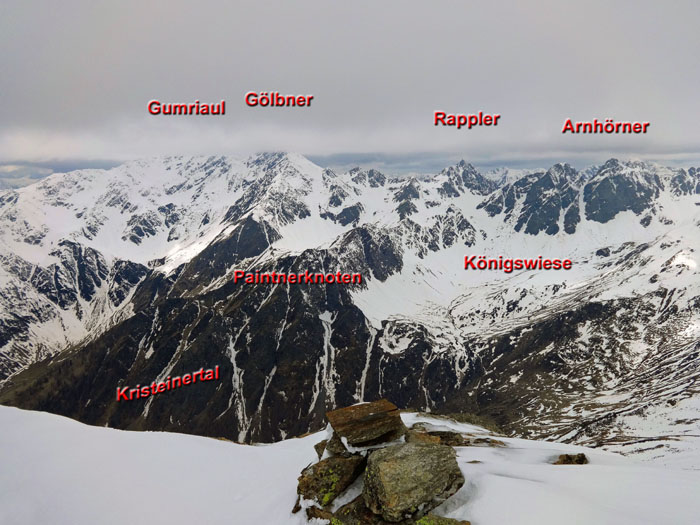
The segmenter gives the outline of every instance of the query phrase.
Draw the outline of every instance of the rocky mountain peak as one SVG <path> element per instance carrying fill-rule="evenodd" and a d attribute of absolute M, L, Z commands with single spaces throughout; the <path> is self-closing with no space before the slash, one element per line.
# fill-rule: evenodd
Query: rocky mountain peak
<path fill-rule="evenodd" d="M 567 163 L 557 163 L 550 168 L 547 172 L 547 174 L 552 180 L 557 185 L 564 183 L 571 183 L 577 180 L 578 176 L 577 170 Z"/>
<path fill-rule="evenodd" d="M 487 195 L 497 188 L 497 183 L 485 177 L 471 164 L 463 160 L 453 166 L 443 169 L 440 174 L 446 176 L 449 181 L 443 187 L 443 194 L 455 196 L 460 191 L 467 191 L 479 195 Z"/>
<path fill-rule="evenodd" d="M 388 179 L 376 170 L 355 169 L 341 176 L 292 154 L 270 153 L 242 161 L 227 157 L 183 157 L 51 177 L 40 184 L 0 194 L 0 270 L 4 278 L 0 295 L 0 375 L 6 377 L 35 362 L 30 374 L 19 372 L 0 389 L 0 401 L 66 414 L 97 425 L 216 434 L 241 441 L 274 441 L 321 427 L 326 409 L 389 396 L 400 406 L 434 410 L 480 409 L 514 432 L 536 432 L 539 427 L 563 437 L 585 417 L 595 422 L 620 407 L 598 395 L 626 382 L 631 400 L 647 403 L 645 374 L 660 377 L 659 403 L 686 391 L 697 355 L 691 327 L 697 325 L 697 194 L 698 171 L 609 162 L 582 189 L 574 169 L 562 162 L 544 170 L 509 173 L 509 182 L 488 192 L 482 176 L 465 161 L 420 179 Z M 174 392 L 171 403 L 114 404 L 115 384 L 143 385 L 174 372 L 199 368 L 200 362 L 220 364 L 223 381 L 209 390 Z M 465 270 L 465 254 L 489 258 L 530 257 L 532 253 L 573 259 L 570 272 Z M 358 272 L 361 283 L 244 283 L 234 277 L 238 271 L 263 273 Z M 528 400 L 514 408 L 513 396 Z M 587 439 L 582 431 L 565 439 Z"/>

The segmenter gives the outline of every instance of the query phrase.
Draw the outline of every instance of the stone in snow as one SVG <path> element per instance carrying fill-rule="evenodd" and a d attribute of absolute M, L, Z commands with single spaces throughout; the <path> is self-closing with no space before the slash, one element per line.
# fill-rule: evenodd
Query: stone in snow
<path fill-rule="evenodd" d="M 456 459 L 456 452 L 452 447 L 438 444 L 407 443 L 383 448 L 370 454 L 365 474 L 363 493 L 364 502 L 370 510 L 387 521 L 396 522 L 409 518 L 419 518 L 442 503 L 461 488 L 465 481 Z"/>
<path fill-rule="evenodd" d="M 326 415 L 332 427 L 340 438 L 345 438 L 351 446 L 366 446 L 395 440 L 404 434 L 406 430 L 400 417 L 398 408 L 386 398 L 375 402 L 361 404 L 330 411 Z"/>

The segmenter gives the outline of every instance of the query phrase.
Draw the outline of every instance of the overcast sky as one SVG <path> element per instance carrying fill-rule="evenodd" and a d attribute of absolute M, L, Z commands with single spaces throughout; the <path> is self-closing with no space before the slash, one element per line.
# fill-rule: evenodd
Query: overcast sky
<path fill-rule="evenodd" d="M 516 1 L 510 2 L 442 1 L 225 1 L 70 1 L 52 2 L 3 0 L 0 8 L 0 164 L 81 165 L 168 154 L 228 154 L 240 156 L 263 150 L 292 150 L 331 164 L 379 164 L 417 171 L 446 159 L 464 158 L 478 165 L 545 165 L 553 159 L 580 165 L 613 157 L 642 157 L 686 166 L 700 159 L 700 1 Z M 561 135 L 566 118 L 582 121 L 608 119 L 651 122 L 647 135 Z M 150 99 L 176 103 L 226 100 L 226 116 L 149 116 L 146 106 Z M 248 108 L 242 96 L 250 90 L 315 95 L 309 108 Z M 502 115 L 498 126 L 467 129 L 434 126 L 433 112 L 466 113 L 483 111 Z"/>

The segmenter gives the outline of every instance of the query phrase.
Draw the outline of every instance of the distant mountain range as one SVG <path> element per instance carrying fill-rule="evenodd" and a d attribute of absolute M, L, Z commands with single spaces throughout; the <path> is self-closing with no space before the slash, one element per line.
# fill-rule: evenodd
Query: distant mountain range
<path fill-rule="evenodd" d="M 512 434 L 661 455 L 695 446 L 700 418 L 700 281 L 697 266 L 700 249 L 700 168 L 679 169 L 613 159 L 594 169 L 579 171 L 564 163 L 545 170 L 501 170 L 484 175 L 464 161 L 424 178 L 392 179 L 371 168 L 335 173 L 294 154 L 268 153 L 241 160 L 225 157 L 169 157 L 127 163 L 109 170 L 85 170 L 53 175 L 28 187 L 0 192 L 0 342 L 0 403 L 59 413 L 93 424 L 135 429 L 156 429 L 227 437 L 241 442 L 274 441 L 320 428 L 326 409 L 385 396 L 404 408 L 448 412 L 468 411 L 489 417 Z M 145 384 L 219 364 L 223 380 L 204 382 L 144 400 L 116 402 L 117 386 Z M 354 271 L 363 275 L 362 284 L 247 284 L 233 279 L 235 270 L 287 273 Z M 473 255 L 491 258 L 564 258 L 572 260 L 572 270 L 464 270 L 464 257 Z"/>

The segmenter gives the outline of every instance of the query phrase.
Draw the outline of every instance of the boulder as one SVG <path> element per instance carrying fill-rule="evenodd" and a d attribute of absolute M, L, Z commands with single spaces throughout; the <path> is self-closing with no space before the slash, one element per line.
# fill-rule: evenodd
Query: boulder
<path fill-rule="evenodd" d="M 586 456 L 582 452 L 577 454 L 563 454 L 559 456 L 556 462 L 553 463 L 556 465 L 581 465 L 586 464 L 589 462 Z"/>
<path fill-rule="evenodd" d="M 407 443 L 391 446 L 374 451 L 369 456 L 364 479 L 363 498 L 368 509 L 390 522 L 419 518 L 439 505 L 456 492 L 465 482 L 456 459 L 456 453 L 453 448 L 440 444 L 416 443 Z"/>
<path fill-rule="evenodd" d="M 397 407 L 388 400 L 384 399 L 374 402 L 361 404 L 330 411 L 326 415 L 332 427 L 340 438 L 345 438 L 350 445 L 361 447 L 396 440 L 405 433 L 406 429 L 402 421 Z"/>
<path fill-rule="evenodd" d="M 324 507 L 328 505 L 354 481 L 363 472 L 366 462 L 364 457 L 358 455 L 347 457 L 334 456 L 320 461 L 304 469 L 299 477 L 297 491 L 301 498 L 315 501 Z"/>
<path fill-rule="evenodd" d="M 326 448 L 328 441 L 329 440 L 323 440 L 313 446 L 317 454 L 319 460 L 321 459 Z"/>

